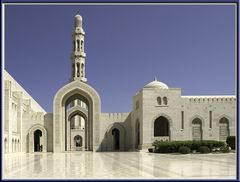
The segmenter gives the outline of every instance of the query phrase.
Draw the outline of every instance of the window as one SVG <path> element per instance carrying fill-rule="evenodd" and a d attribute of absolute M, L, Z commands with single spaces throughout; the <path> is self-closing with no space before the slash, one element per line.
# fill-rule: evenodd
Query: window
<path fill-rule="evenodd" d="M 80 42 L 81 41 L 77 40 L 77 50 L 80 51 Z"/>
<path fill-rule="evenodd" d="M 81 40 L 81 49 L 83 52 L 83 40 Z"/>
<path fill-rule="evenodd" d="M 77 64 L 77 77 L 81 76 L 80 75 L 80 66 L 78 62 Z"/>
<path fill-rule="evenodd" d="M 81 67 L 81 76 L 83 77 L 84 64 L 82 62 Z"/>
<path fill-rule="evenodd" d="M 163 101 L 164 105 L 167 105 L 168 104 L 167 97 L 163 97 Z"/>
<path fill-rule="evenodd" d="M 181 111 L 181 129 L 184 129 L 184 111 Z"/>
<path fill-rule="evenodd" d="M 157 97 L 157 104 L 159 105 L 163 104 L 161 102 L 161 97 Z"/>
<path fill-rule="evenodd" d="M 212 128 L 212 111 L 209 111 L 209 128 Z"/>

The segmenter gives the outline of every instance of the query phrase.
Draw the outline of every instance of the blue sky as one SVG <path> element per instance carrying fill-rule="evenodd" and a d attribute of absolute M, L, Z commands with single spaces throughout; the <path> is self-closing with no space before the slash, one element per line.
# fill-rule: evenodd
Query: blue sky
<path fill-rule="evenodd" d="M 55 93 L 69 81 L 71 68 L 70 54 L 72 50 L 72 41 L 71 36 L 73 29 L 75 13 L 79 10 L 83 20 L 83 27 L 85 31 L 86 75 L 89 84 L 97 90 L 101 97 L 103 112 L 129 112 L 132 107 L 132 96 L 145 85 L 156 77 L 171 88 L 182 88 L 182 95 L 235 95 L 235 73 L 235 10 L 233 5 L 155 5 L 148 6 L 131 5 L 87 5 L 62 5 L 38 5 L 22 6 L 6 6 L 5 27 L 5 68 L 47 112 L 52 112 L 52 104 Z"/>

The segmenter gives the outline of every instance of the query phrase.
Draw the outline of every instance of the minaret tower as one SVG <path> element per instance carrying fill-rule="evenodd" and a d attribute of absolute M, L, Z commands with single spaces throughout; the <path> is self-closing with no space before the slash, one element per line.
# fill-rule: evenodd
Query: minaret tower
<path fill-rule="evenodd" d="M 82 27 L 82 18 L 78 13 L 75 17 L 75 21 L 73 35 L 72 33 L 73 45 L 73 51 L 71 55 L 72 65 L 72 75 L 70 81 L 73 81 L 78 80 L 83 82 L 87 82 L 87 80 L 85 76 L 85 60 L 86 54 L 84 51 L 84 39 L 85 33 Z"/>

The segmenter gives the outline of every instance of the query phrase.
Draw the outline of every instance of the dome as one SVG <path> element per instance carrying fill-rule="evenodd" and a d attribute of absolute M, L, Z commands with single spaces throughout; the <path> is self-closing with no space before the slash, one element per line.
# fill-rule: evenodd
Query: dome
<path fill-rule="evenodd" d="M 81 20 L 82 20 L 82 19 L 81 15 L 77 14 L 75 17 L 76 19 Z"/>
<path fill-rule="evenodd" d="M 144 88 L 157 88 L 164 89 L 168 89 L 168 86 L 166 84 L 159 81 L 155 78 L 154 81 L 151 82 L 144 86 Z"/>
<path fill-rule="evenodd" d="M 78 13 L 75 17 L 75 27 L 82 27 L 82 18 Z"/>

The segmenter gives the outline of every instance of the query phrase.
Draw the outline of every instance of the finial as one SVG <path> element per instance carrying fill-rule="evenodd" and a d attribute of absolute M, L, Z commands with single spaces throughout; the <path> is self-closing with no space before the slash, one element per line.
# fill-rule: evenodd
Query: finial
<path fill-rule="evenodd" d="M 155 75 L 154 81 L 157 81 L 157 77 Z"/>
<path fill-rule="evenodd" d="M 80 11 L 78 9 L 77 14 L 80 15 Z"/>

